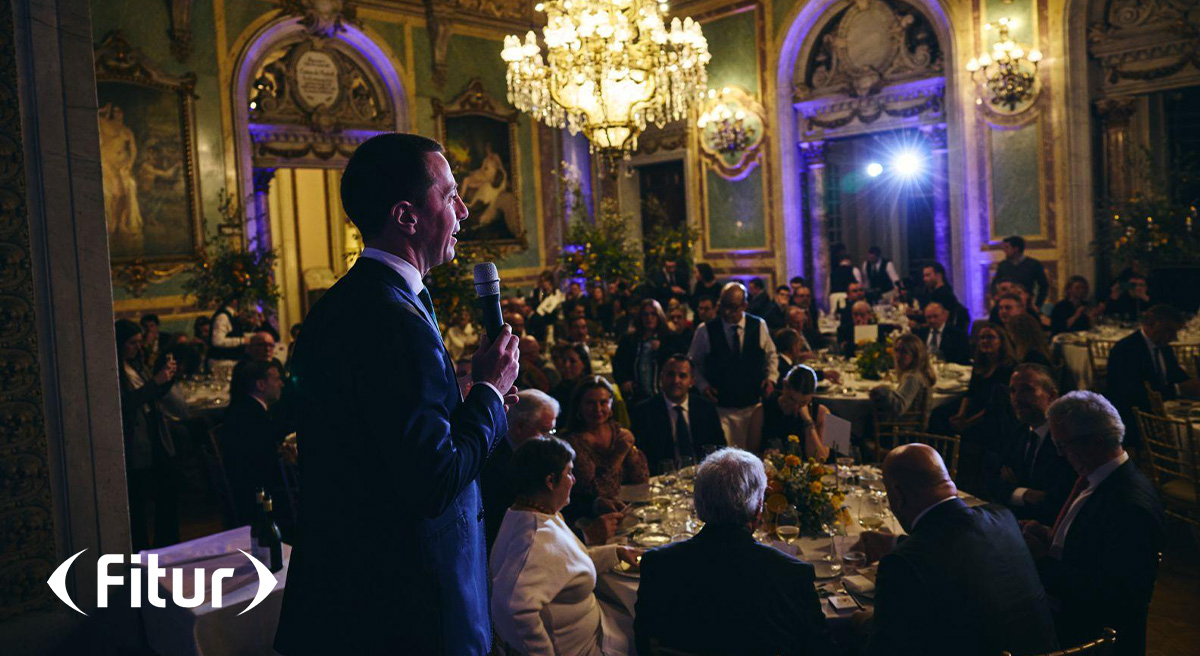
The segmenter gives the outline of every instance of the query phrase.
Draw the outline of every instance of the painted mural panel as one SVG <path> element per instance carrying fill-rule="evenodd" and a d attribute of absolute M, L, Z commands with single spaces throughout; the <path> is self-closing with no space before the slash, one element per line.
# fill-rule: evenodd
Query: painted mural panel
<path fill-rule="evenodd" d="M 1041 234 L 1041 194 L 1029 192 L 1040 189 L 1039 125 L 1035 122 L 1015 130 L 994 130 L 990 132 L 991 148 L 991 236 L 994 241 L 1008 235 L 1034 236 Z"/>
<path fill-rule="evenodd" d="M 445 134 L 445 146 L 447 158 L 459 187 L 459 192 L 471 213 L 458 236 L 462 240 L 515 240 L 523 233 L 519 203 L 513 189 L 511 173 L 514 169 L 513 146 L 509 122 L 481 115 L 446 117 Z"/>

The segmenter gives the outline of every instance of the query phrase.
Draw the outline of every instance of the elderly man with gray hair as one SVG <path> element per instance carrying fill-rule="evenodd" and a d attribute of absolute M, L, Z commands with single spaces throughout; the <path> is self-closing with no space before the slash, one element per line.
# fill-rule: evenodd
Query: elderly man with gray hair
<path fill-rule="evenodd" d="M 515 450 L 524 442 L 531 438 L 543 435 L 552 435 L 560 408 L 558 401 L 544 392 L 534 389 L 525 389 L 518 392 L 519 402 L 508 410 L 507 419 L 509 428 L 507 439 L 501 440 L 489 456 L 480 477 L 482 503 L 484 511 L 486 542 L 489 554 L 506 512 L 513 502 L 514 496 L 510 484 L 510 461 Z"/>
<path fill-rule="evenodd" d="M 1052 441 L 1080 477 L 1052 527 L 1031 522 L 1024 525 L 1025 539 L 1036 561 L 1045 588 L 1057 607 L 1056 622 L 1061 645 L 1073 646 L 1098 637 L 1105 626 L 1117 631 L 1116 651 L 1120 656 L 1144 655 L 1146 620 L 1157 573 L 1158 557 L 1165 545 L 1164 512 L 1156 492 L 1122 448 L 1126 428 L 1117 410 L 1102 396 L 1088 391 L 1069 392 L 1051 405 L 1047 411 Z"/>
<path fill-rule="evenodd" d="M 653 645 L 697 654 L 830 654 L 833 648 L 814 586 L 814 567 L 754 540 L 752 532 L 761 515 L 767 480 L 761 460 L 746 451 L 726 447 L 707 457 L 699 467 L 694 480 L 694 499 L 698 517 L 706 523 L 701 532 L 691 539 L 645 553 L 641 562 L 641 578 L 635 610 L 634 628 L 639 654 L 655 653 Z"/>

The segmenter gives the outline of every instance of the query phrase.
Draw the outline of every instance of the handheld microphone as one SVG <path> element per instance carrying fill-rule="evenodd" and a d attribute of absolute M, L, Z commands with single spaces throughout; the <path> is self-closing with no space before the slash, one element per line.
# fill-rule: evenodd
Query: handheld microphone
<path fill-rule="evenodd" d="M 482 311 L 484 323 L 489 340 L 494 341 L 500 333 L 504 324 L 500 306 L 500 281 L 495 264 L 491 262 L 475 264 L 473 271 L 474 284 L 477 294 L 476 306 Z"/>

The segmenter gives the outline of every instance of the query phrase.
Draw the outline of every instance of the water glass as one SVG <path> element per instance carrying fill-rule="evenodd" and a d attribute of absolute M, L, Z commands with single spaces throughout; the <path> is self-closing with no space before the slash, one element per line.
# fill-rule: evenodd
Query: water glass
<path fill-rule="evenodd" d="M 790 545 L 794 543 L 799 537 L 800 532 L 798 514 L 795 507 L 790 505 L 776 516 L 776 535 L 783 541 Z"/>

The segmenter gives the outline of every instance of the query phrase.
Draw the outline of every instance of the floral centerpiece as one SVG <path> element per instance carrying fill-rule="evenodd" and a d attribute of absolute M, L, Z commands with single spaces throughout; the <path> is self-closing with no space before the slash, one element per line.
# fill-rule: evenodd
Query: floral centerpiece
<path fill-rule="evenodd" d="M 856 348 L 857 356 L 855 360 L 855 365 L 857 372 L 863 379 L 872 380 L 880 380 L 894 366 L 892 347 L 892 343 L 889 339 L 883 342 L 859 343 Z"/>
<path fill-rule="evenodd" d="M 822 533 L 822 525 L 849 520 L 843 505 L 844 497 L 834 486 L 827 486 L 820 480 L 825 476 L 833 474 L 833 470 L 812 459 L 805 461 L 798 455 L 771 450 L 764 455 L 764 464 L 768 480 L 764 519 L 767 524 L 774 525 L 775 516 L 790 506 L 794 506 L 797 512 L 798 526 L 802 535 L 812 535 Z M 800 436 L 790 435 L 785 450 L 798 452 L 800 445 Z"/>

